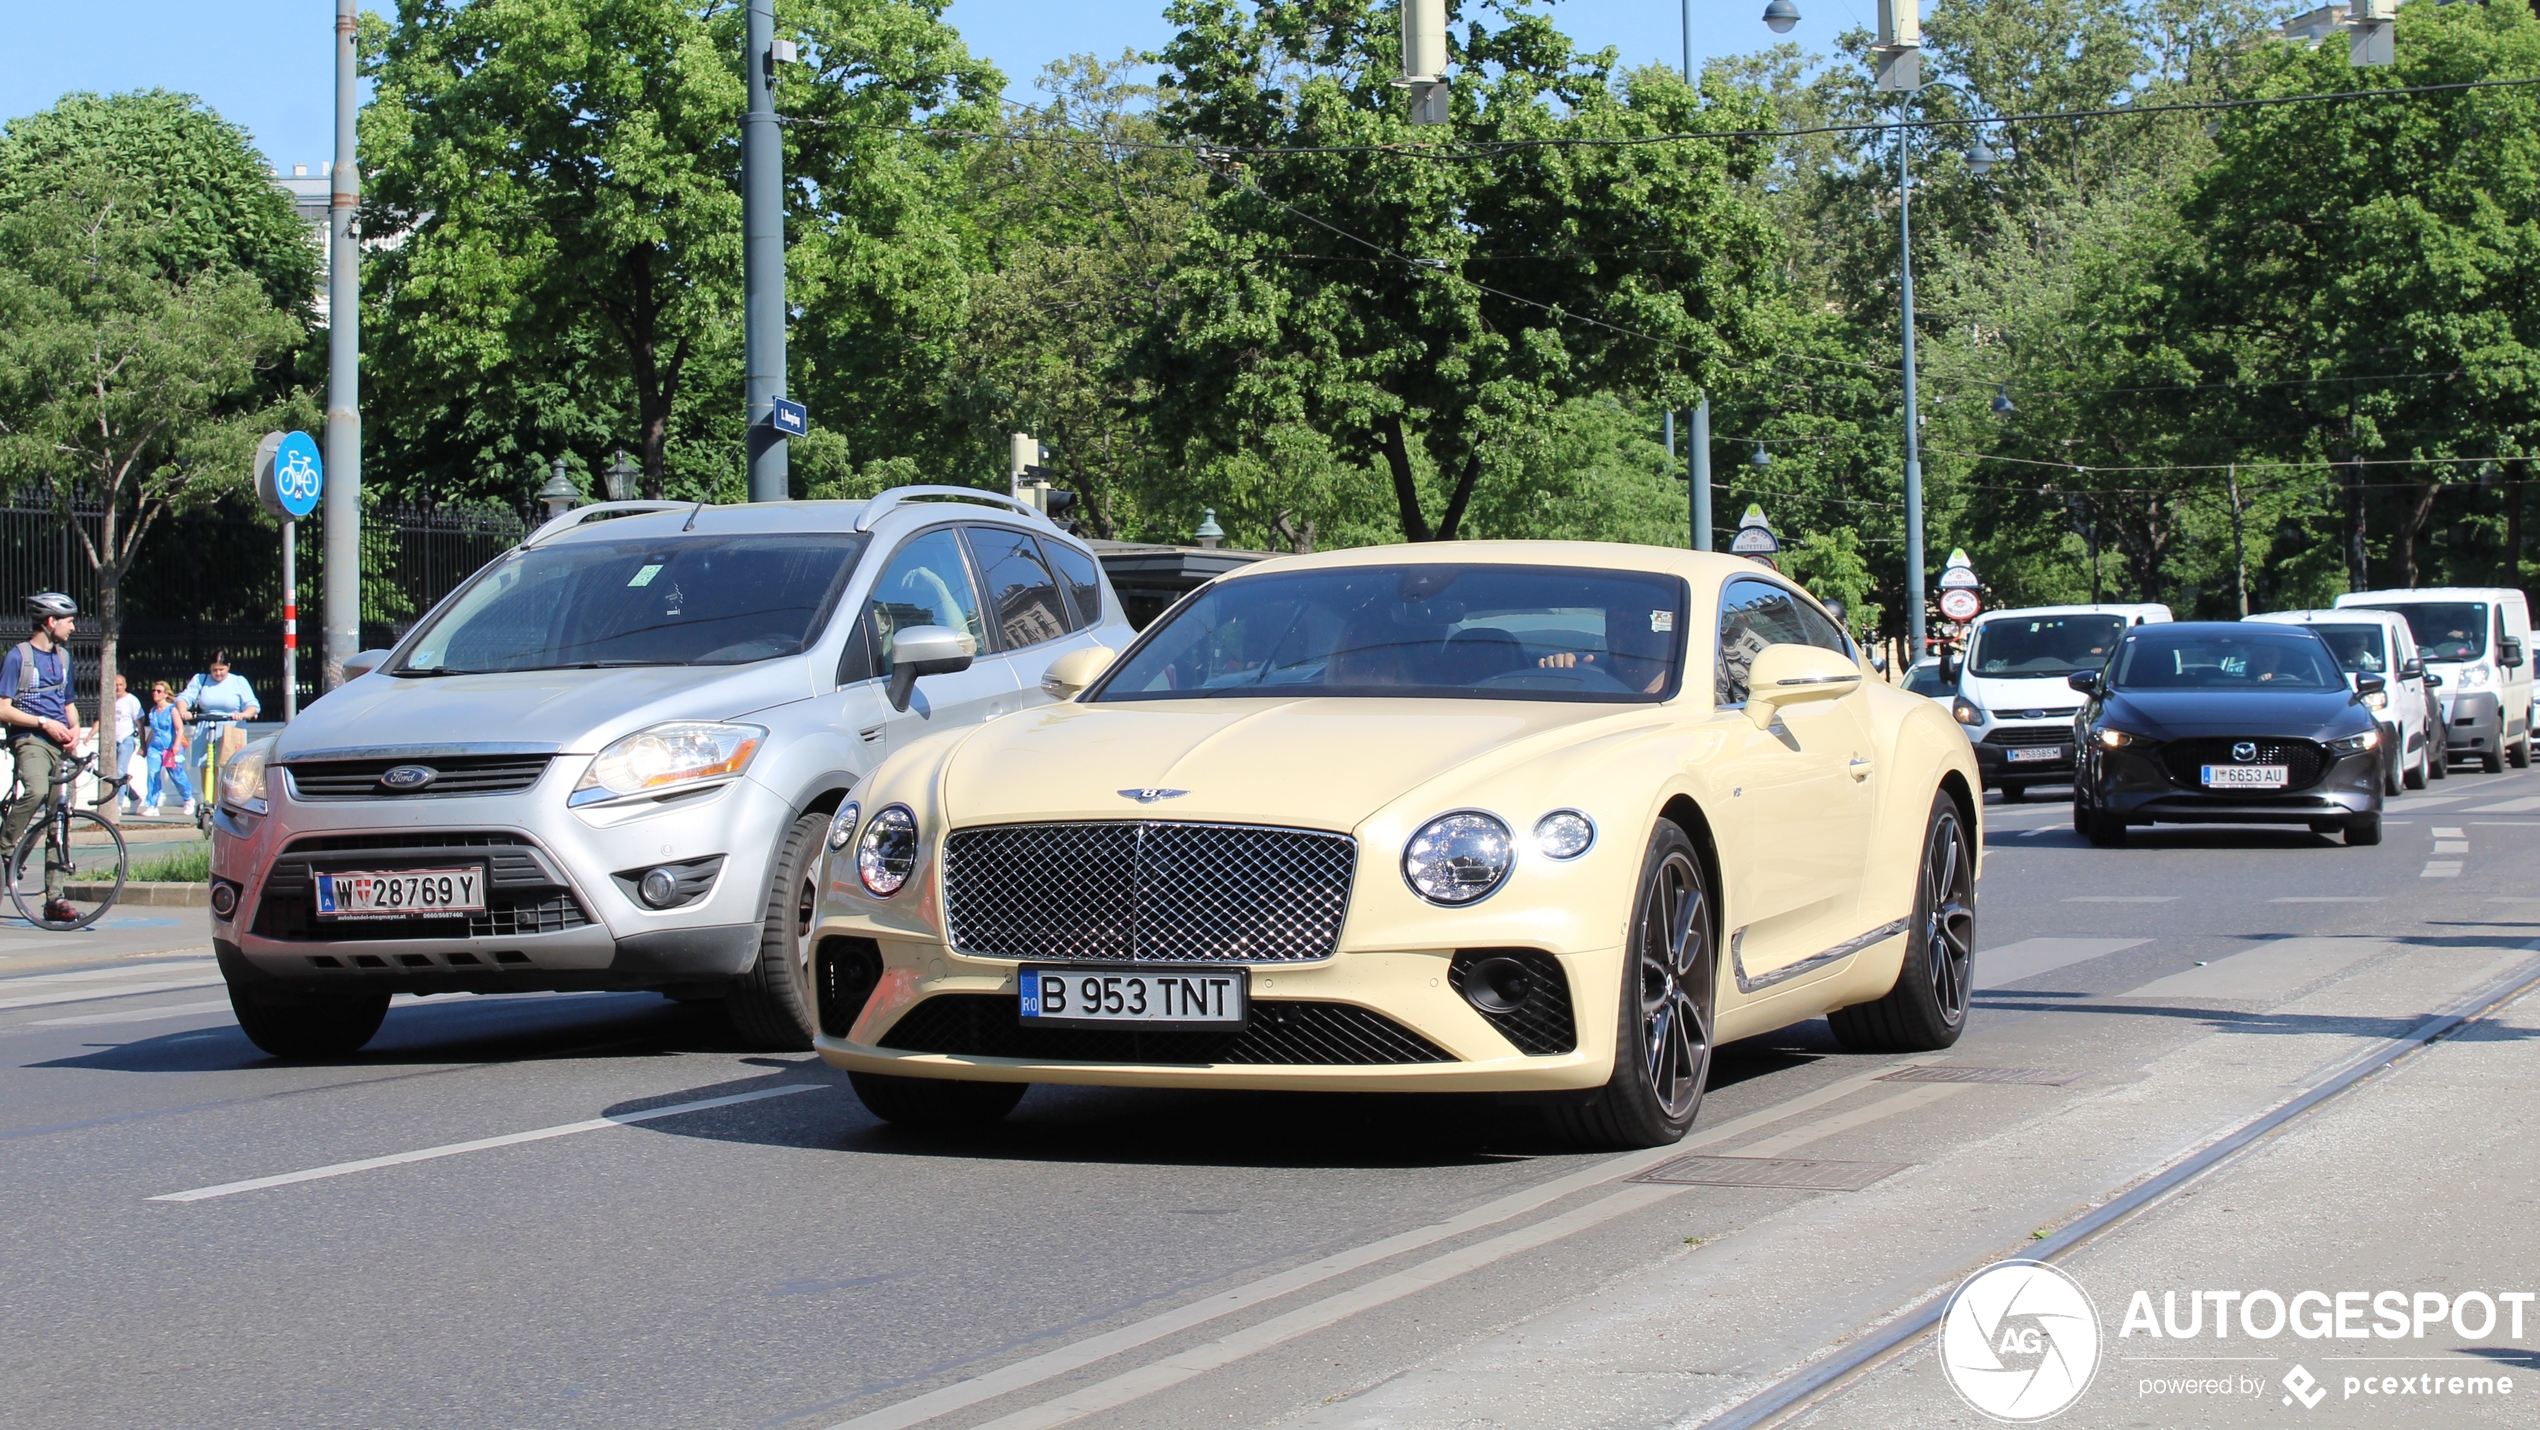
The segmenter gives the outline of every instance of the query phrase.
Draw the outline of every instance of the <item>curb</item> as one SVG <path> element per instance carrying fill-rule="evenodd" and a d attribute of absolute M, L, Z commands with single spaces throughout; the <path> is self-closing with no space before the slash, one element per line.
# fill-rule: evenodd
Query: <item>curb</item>
<path fill-rule="evenodd" d="M 208 907 L 209 883 L 127 881 L 115 902 L 121 906 Z M 111 885 L 99 883 L 74 883 L 67 885 L 66 893 L 69 898 L 85 902 L 100 902 Z"/>

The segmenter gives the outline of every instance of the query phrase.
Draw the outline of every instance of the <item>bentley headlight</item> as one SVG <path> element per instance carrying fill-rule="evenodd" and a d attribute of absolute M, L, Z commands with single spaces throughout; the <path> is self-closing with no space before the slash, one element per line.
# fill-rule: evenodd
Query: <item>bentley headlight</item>
<path fill-rule="evenodd" d="M 276 742 L 275 737 L 266 737 L 249 743 L 233 755 L 221 771 L 219 798 L 222 804 L 244 812 L 261 815 L 268 811 L 266 792 L 266 769 Z"/>
<path fill-rule="evenodd" d="M 904 805 L 891 805 L 876 813 L 857 845 L 856 859 L 859 876 L 865 887 L 877 897 L 889 897 L 901 889 L 914 871 L 918 849 L 917 823 L 912 812 Z"/>
<path fill-rule="evenodd" d="M 603 749 L 578 783 L 567 803 L 575 806 L 675 790 L 681 787 L 726 780 L 738 775 L 767 737 L 767 730 L 760 726 L 701 722 L 672 722 L 653 726 L 622 738 Z"/>
<path fill-rule="evenodd" d="M 850 800 L 839 809 L 831 822 L 827 835 L 827 847 L 833 851 L 843 850 L 852 839 L 860 817 L 860 802 Z"/>
<path fill-rule="evenodd" d="M 1961 724 L 1971 726 L 1980 726 L 1986 722 L 1986 715 L 1982 708 L 1968 700 L 1963 695 L 1953 700 L 1952 713 Z"/>
<path fill-rule="evenodd" d="M 1594 842 L 1595 827 L 1588 817 L 1576 810 L 1559 810 L 1544 816 L 1535 826 L 1533 831 L 1536 846 L 1544 855 L 1557 860 L 1574 859 L 1585 852 Z"/>
<path fill-rule="evenodd" d="M 2381 732 L 2376 728 L 2356 735 L 2331 740 L 2327 742 L 2329 750 L 2340 755 L 2356 754 L 2376 748 L 2381 742 Z"/>
<path fill-rule="evenodd" d="M 1404 876 L 1415 893 L 1431 903 L 1447 906 L 1467 906 L 1488 896 L 1502 884 L 1515 864 L 1510 829 L 1495 817 L 1474 810 L 1443 815 L 1422 827 L 1407 844 L 1403 856 Z"/>

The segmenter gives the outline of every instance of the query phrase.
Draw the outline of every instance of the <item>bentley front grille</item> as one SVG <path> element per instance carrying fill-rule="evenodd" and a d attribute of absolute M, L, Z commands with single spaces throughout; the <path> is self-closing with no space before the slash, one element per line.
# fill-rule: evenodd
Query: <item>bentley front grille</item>
<path fill-rule="evenodd" d="M 297 762 L 287 766 L 294 796 L 299 800 L 412 798 L 496 795 L 522 792 L 535 785 L 553 758 L 545 754 L 523 755 L 483 755 L 398 759 L 332 760 Z M 429 770 L 433 776 L 418 787 L 392 787 L 381 782 L 383 776 L 390 770 Z"/>
<path fill-rule="evenodd" d="M 1326 832 L 1241 825 L 1152 821 L 1093 821 L 989 826 L 957 831 L 947 838 L 944 857 L 945 900 L 952 942 L 963 953 L 989 957 L 1062 961 L 1289 962 L 1326 958 L 1334 951 L 1349 901 L 1356 859 L 1354 838 Z"/>

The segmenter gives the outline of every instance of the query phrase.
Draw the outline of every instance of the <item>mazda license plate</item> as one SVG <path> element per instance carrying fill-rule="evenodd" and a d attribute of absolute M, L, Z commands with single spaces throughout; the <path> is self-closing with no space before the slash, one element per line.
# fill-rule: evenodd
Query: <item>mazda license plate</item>
<path fill-rule="evenodd" d="M 320 871 L 314 875 L 317 915 L 322 918 L 419 918 L 448 916 L 485 911 L 485 875 L 482 866 L 370 871 Z"/>
<path fill-rule="evenodd" d="M 1026 1026 L 1114 1026 L 1124 1024 L 1150 1028 L 1241 1030 L 1248 1019 L 1248 975 L 1244 969 L 1194 969 L 1177 967 L 1047 968 L 1026 967 L 1020 970 L 1020 1022 Z"/>
<path fill-rule="evenodd" d="M 2067 749 L 2062 746 L 2019 747 L 2010 750 L 2008 757 L 2009 763 L 2051 762 L 2067 758 Z"/>
<path fill-rule="evenodd" d="M 2288 767 L 2283 765 L 2253 765 L 2206 765 L 2202 767 L 2202 783 L 2210 789 L 2283 789 L 2288 783 Z"/>

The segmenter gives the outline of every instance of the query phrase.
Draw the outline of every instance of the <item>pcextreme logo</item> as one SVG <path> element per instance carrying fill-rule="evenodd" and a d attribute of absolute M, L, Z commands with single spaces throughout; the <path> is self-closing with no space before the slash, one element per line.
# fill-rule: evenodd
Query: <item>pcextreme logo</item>
<path fill-rule="evenodd" d="M 2077 1402 L 2090 1385 L 2101 1359 L 2101 1327 L 2094 1305 L 2077 1281 L 2053 1267 L 2034 1261 L 2006 1261 L 1978 1271 L 1955 1291 L 1943 1311 L 1937 1348 L 1945 1376 L 1962 1401 L 1982 1415 L 2008 1423 L 2035 1423 L 2057 1416 Z"/>

